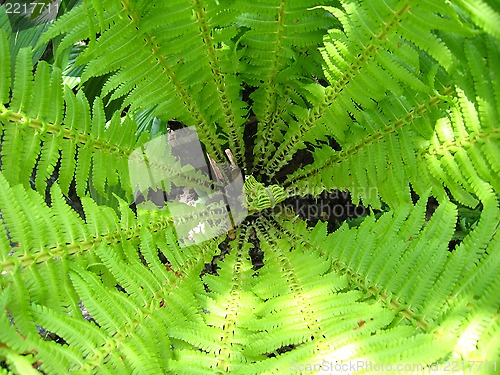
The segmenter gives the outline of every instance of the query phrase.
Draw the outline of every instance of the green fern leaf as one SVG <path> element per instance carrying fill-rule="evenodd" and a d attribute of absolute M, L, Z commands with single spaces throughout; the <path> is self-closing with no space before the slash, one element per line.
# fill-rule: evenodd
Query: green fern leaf
<path fill-rule="evenodd" d="M 428 1 L 405 0 L 267 1 L 211 0 L 156 2 L 141 0 L 111 1 L 85 0 L 70 10 L 62 3 L 59 17 L 38 44 L 52 43 L 38 63 L 29 49 L 11 50 L 5 31 L 0 31 L 0 355 L 1 373 L 203 374 L 372 373 L 377 372 L 426 373 L 461 366 L 459 372 L 495 373 L 500 352 L 499 161 L 499 8 L 493 0 Z M 196 132 L 172 133 L 175 128 L 194 125 Z M 151 191 L 166 198 L 163 206 L 149 197 Z M 206 156 L 207 166 L 190 162 L 196 156 Z M 149 122 L 155 122 L 151 133 L 144 130 Z M 224 169 L 225 153 L 231 165 Z M 198 148 L 188 147 L 193 138 Z M 0 10 L 6 16 L 7 3 Z"/>
<path fill-rule="evenodd" d="M 0 103 L 4 104 L 8 102 L 10 97 L 11 75 L 11 63 L 10 50 L 6 34 L 0 31 L 0 68 L 3 73 L 0 79 Z"/>

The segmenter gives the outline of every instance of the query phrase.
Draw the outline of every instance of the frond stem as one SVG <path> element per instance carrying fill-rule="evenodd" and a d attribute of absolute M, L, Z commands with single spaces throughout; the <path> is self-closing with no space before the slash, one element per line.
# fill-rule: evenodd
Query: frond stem
<path fill-rule="evenodd" d="M 9 109 L 2 105 L 0 105 L 0 118 L 5 122 L 9 121 L 19 127 L 19 128 L 28 127 L 32 128 L 36 133 L 45 133 L 57 136 L 61 136 L 63 139 L 72 140 L 81 145 L 91 145 L 92 149 L 106 150 L 111 154 L 115 154 L 120 157 L 127 158 L 131 154 L 132 150 L 128 148 L 124 148 L 116 145 L 113 145 L 106 141 L 102 141 L 89 134 L 80 132 L 75 129 L 69 129 L 62 126 L 63 124 L 53 123 L 30 117 L 22 112 L 17 112 Z"/>

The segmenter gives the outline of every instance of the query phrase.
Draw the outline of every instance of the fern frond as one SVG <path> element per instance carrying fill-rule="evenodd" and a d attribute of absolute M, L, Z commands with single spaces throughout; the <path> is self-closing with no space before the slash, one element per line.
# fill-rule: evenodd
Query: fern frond
<path fill-rule="evenodd" d="M 252 3 L 238 2 L 240 13 L 237 18 L 237 23 L 246 30 L 238 41 L 244 49 L 242 56 L 243 68 L 242 73 L 246 83 L 258 89 L 250 95 L 253 101 L 253 110 L 259 121 L 256 137 L 254 170 L 257 171 L 271 155 L 275 148 L 274 143 L 283 128 L 281 121 L 282 115 L 279 108 L 291 106 L 290 97 L 290 92 L 295 89 L 294 83 L 312 81 L 310 74 L 318 75 L 319 61 L 314 64 L 309 60 L 307 65 L 294 72 L 294 67 L 298 65 L 301 57 L 306 55 L 314 56 L 323 35 L 328 27 L 332 26 L 334 20 L 321 9 L 310 9 L 320 4 L 317 0 L 299 2 L 287 1 L 275 1 L 271 3 L 263 1 L 259 1 Z"/>
<path fill-rule="evenodd" d="M 151 248 L 147 257 L 158 268 L 163 267 L 168 278 L 161 278 L 147 270 L 139 259 L 138 246 L 144 250 L 147 243 L 154 244 L 169 236 L 164 229 L 172 224 L 168 216 L 161 220 L 161 212 L 143 212 L 136 220 L 125 203 L 121 200 L 122 216 L 121 221 L 110 207 L 99 207 L 89 198 L 82 199 L 85 215 L 85 222 L 63 202 L 60 190 L 55 184 L 52 189 L 52 207 L 48 207 L 36 191 L 26 192 L 21 185 L 11 188 L 0 173 L 3 194 L 0 199 L 3 224 L 2 257 L 2 307 L 10 312 L 11 322 L 2 318 L 1 324 L 15 324 L 25 339 L 19 342 L 14 340 L 17 334 L 7 340 L 9 347 L 21 351 L 20 342 L 29 342 L 22 350 L 34 353 L 32 362 L 40 361 L 42 370 L 59 373 L 80 369 L 101 367 L 106 357 L 107 371 L 130 371 L 134 368 L 149 368 L 154 372 L 164 367 L 168 357 L 155 351 L 158 344 L 165 343 L 166 328 L 159 329 L 158 325 L 165 321 L 193 321 L 188 305 L 195 306 L 182 295 L 202 269 L 205 262 L 212 258 L 217 247 L 214 241 L 196 249 L 177 251 L 178 266 L 170 270 L 160 263 L 155 245 L 155 259 Z M 70 351 L 53 342 L 44 342 L 38 335 L 35 324 L 55 332 L 70 343 Z M 80 315 L 79 300 L 83 303 L 99 325 L 89 329 Z M 129 292 L 128 297 L 103 285 L 101 281 L 113 277 Z M 134 353 L 148 345 L 152 348 L 151 357 L 137 358 Z M 165 289 L 167 279 L 169 285 L 180 288 L 178 297 L 169 297 L 175 290 Z M 167 308 L 163 300 L 179 298 Z M 149 328 L 139 323 L 146 320 L 154 322 Z M 101 269 L 100 277 L 87 270 Z M 92 331 L 95 335 L 92 342 L 85 339 Z M 179 260 L 179 255 L 184 252 L 184 260 Z M 169 242 L 168 247 L 174 246 L 170 236 Z M 78 334 L 83 330 L 88 330 L 85 335 Z M 36 232 L 25 230 L 34 227 Z M 156 220 L 151 221 L 153 213 Z M 151 294 L 143 295 L 146 290 Z M 6 229 L 10 237 L 6 238 Z"/>
<path fill-rule="evenodd" d="M 125 95 L 124 107 L 130 104 L 132 112 L 155 107 L 155 115 L 181 121 L 188 126 L 195 125 L 209 153 L 218 161 L 223 161 L 222 142 L 216 138 L 214 129 L 218 126 L 227 134 L 228 144 L 233 150 L 239 161 L 243 161 L 243 137 L 242 126 L 246 112 L 243 101 L 237 99 L 241 83 L 235 72 L 236 56 L 228 44 L 228 39 L 217 37 L 218 32 L 224 37 L 237 32 L 231 24 L 232 14 L 220 4 L 197 2 L 189 5 L 182 1 L 174 1 L 167 4 L 142 4 L 137 7 L 125 2 L 112 20 L 106 20 L 106 28 L 96 42 L 95 48 L 113 53 L 93 53 L 94 49 L 90 49 L 80 57 L 79 63 L 87 65 L 82 79 L 115 72 L 106 85 L 103 95 L 114 90 L 113 99 Z M 110 14 L 113 7 L 106 4 L 102 14 Z M 57 32 L 67 31 L 63 24 Z M 193 69 L 190 63 L 195 61 L 197 68 Z M 165 18 L 164 14 L 175 15 Z"/>
<path fill-rule="evenodd" d="M 439 107 L 435 108 L 440 102 L 439 96 L 427 97 L 416 97 L 409 99 L 410 95 L 399 98 L 389 96 L 384 100 L 391 110 L 386 114 L 382 114 L 377 110 L 365 110 L 360 124 L 354 124 L 357 134 L 347 141 L 340 152 L 326 147 L 319 148 L 313 153 L 315 162 L 290 175 L 286 183 L 288 195 L 311 193 L 317 195 L 324 189 L 331 190 L 335 188 L 342 190 L 350 189 L 355 203 L 361 198 L 364 204 L 371 205 L 376 208 L 380 207 L 379 197 L 391 205 L 409 201 L 409 189 L 407 181 L 416 181 L 420 178 L 416 156 L 416 149 L 419 143 L 418 134 L 429 130 L 423 126 L 431 118 L 438 118 L 442 113 Z M 424 182 L 417 185 L 424 187 Z"/>
<path fill-rule="evenodd" d="M 48 180 L 55 171 L 56 164 L 60 161 L 59 179 L 63 192 L 67 193 L 71 182 L 75 178 L 77 192 L 83 196 L 88 189 L 88 179 L 92 175 L 92 186 L 103 196 L 107 196 L 105 188 L 119 183 L 130 199 L 132 193 L 128 176 L 127 160 L 137 142 L 134 133 L 135 124 L 127 116 L 122 123 L 117 113 L 107 125 L 100 99 L 95 100 L 92 117 L 88 103 L 81 91 L 75 96 L 67 87 L 63 89 L 60 70 L 55 67 L 50 74 L 48 65 L 42 61 L 38 66 L 34 79 L 31 70 L 31 53 L 25 49 L 18 55 L 16 67 L 16 77 L 13 85 L 11 103 L 5 103 L 0 106 L 3 140 L 2 148 L 2 171 L 9 182 L 14 185 L 21 182 L 28 187 L 30 177 L 34 170 L 36 176 L 35 185 L 39 192 L 44 192 Z M 10 70 L 9 61 L 3 61 L 2 70 Z M 15 157 L 16 151 L 23 149 L 23 158 Z M 62 110 L 66 107 L 64 115 Z"/>
<path fill-rule="evenodd" d="M 292 347 L 286 353 L 247 366 L 247 373 L 276 373 L 290 371 L 291 366 L 304 369 L 307 364 L 321 366 L 315 370 L 324 369 L 337 363 L 362 360 L 372 363 L 391 363 L 399 361 L 406 356 L 418 356 L 418 363 L 429 365 L 439 358 L 445 358 L 452 345 L 445 340 L 436 341 L 432 334 L 415 334 L 414 328 L 403 325 L 391 329 L 391 323 L 397 319 L 399 309 L 393 309 L 389 299 L 387 305 L 372 302 L 362 295 L 370 289 L 353 290 L 351 283 L 356 282 L 356 270 L 351 274 L 344 268 L 331 267 L 329 257 L 320 255 L 328 249 L 324 236 L 316 231 L 314 245 L 306 240 L 305 247 L 289 251 L 289 246 L 299 246 L 300 237 L 294 237 L 294 233 L 301 233 L 305 227 L 297 227 L 297 223 L 286 222 L 286 226 L 294 232 L 285 232 L 288 239 L 280 239 L 278 232 L 258 231 L 262 247 L 270 257 L 259 271 L 259 280 L 253 290 L 265 301 L 251 326 L 263 329 L 254 334 L 248 349 L 250 353 L 262 354 L 275 352 L 283 347 Z M 328 242 L 346 250 L 346 256 L 351 248 L 346 242 L 328 238 Z M 389 228 L 392 222 L 383 219 L 377 231 Z M 284 249 L 279 253 L 269 248 L 268 241 L 276 242 L 275 249 Z M 359 241 L 365 240 L 367 231 L 360 228 Z M 282 283 L 276 284 L 275 273 L 283 274 Z M 371 253 L 371 246 L 360 248 L 359 253 Z M 403 222 L 405 217 L 399 217 L 398 222 Z"/>
<path fill-rule="evenodd" d="M 498 7 L 496 9 L 486 1 L 480 0 L 475 1 L 467 0 L 459 0 L 458 5 L 468 13 L 475 22 L 478 25 L 488 33 L 497 39 L 500 39 L 500 15 Z"/>
<path fill-rule="evenodd" d="M 325 46 L 322 51 L 325 62 L 325 74 L 330 84 L 325 90 L 322 100 L 297 121 L 285 135 L 284 140 L 267 166 L 266 173 L 272 176 L 290 160 L 297 150 L 304 147 L 304 140 L 313 142 L 326 134 L 333 135 L 342 147 L 353 117 L 360 123 L 364 112 L 379 107 L 384 108 L 382 101 L 388 92 L 394 92 L 398 98 L 403 93 L 403 89 L 412 89 L 412 96 L 431 93 L 423 81 L 430 67 L 423 64 L 425 53 L 415 49 L 415 45 L 427 53 L 448 71 L 452 71 L 453 53 L 433 30 L 449 30 L 454 28 L 462 31 L 467 35 L 473 35 L 473 30 L 468 31 L 456 17 L 441 20 L 439 14 L 454 14 L 455 10 L 451 5 L 405 1 L 392 1 L 390 2 L 362 4 L 351 2 L 344 4 L 344 11 L 331 7 L 325 7 L 342 23 L 343 31 L 335 29 L 330 30 L 324 41 Z M 436 20 L 432 23 L 421 22 L 423 19 Z"/>
<path fill-rule="evenodd" d="M 465 84 L 461 73 L 457 72 L 454 90 L 450 87 L 444 89 L 442 93 L 420 101 L 418 96 L 408 93 L 398 97 L 389 96 L 380 103 L 381 108 L 387 107 L 387 111 L 382 116 L 380 109 L 374 110 L 365 109 L 357 127 L 357 137 L 345 140 L 340 152 L 325 148 L 314 151 L 315 162 L 290 176 L 287 183 L 289 193 L 318 193 L 323 189 L 348 189 L 366 203 L 380 208 L 378 195 L 391 206 L 409 200 L 408 181 L 420 195 L 431 185 L 437 197 L 445 197 L 444 184 L 458 201 L 467 206 L 475 207 L 479 200 L 483 201 L 494 191 L 498 194 L 498 180 L 495 176 L 499 168 L 496 156 L 497 152 L 498 127 L 497 98 L 494 85 L 496 72 L 488 67 L 484 70 L 475 49 L 480 49 L 495 59 L 498 48 L 497 43 L 490 39 L 479 39 L 473 43 L 465 40 L 464 47 L 469 60 L 468 67 L 473 73 L 474 87 Z M 311 185 L 311 179 L 318 182 Z M 309 182 L 305 184 L 306 175 Z"/>
<path fill-rule="evenodd" d="M 484 203 L 485 207 L 478 225 L 457 248 L 450 252 L 447 245 L 453 233 L 456 219 L 455 206 L 449 202 L 442 204 L 434 213 L 430 221 L 424 224 L 425 208 L 425 198 L 410 210 L 402 206 L 398 213 L 386 213 L 377 220 L 366 220 L 357 228 L 342 227 L 339 231 L 327 236 L 324 230 L 318 227 L 308 235 L 304 251 L 318 251 L 331 259 L 333 270 L 338 270 L 347 275 L 350 284 L 384 302 L 388 308 L 397 310 L 397 315 L 390 326 L 397 326 L 407 319 L 418 328 L 433 335 L 436 340 L 445 340 L 447 349 L 460 359 L 473 358 L 478 342 L 490 342 L 497 333 L 487 333 L 484 327 L 495 321 L 500 304 L 497 296 L 499 285 L 494 276 L 499 270 L 498 258 L 495 254 L 498 247 L 498 227 L 500 212 L 496 198 Z M 285 227 L 287 237 L 308 232 L 306 228 L 290 222 L 280 221 Z M 424 278 L 421 272 L 422 268 L 429 269 Z M 497 344 L 490 352 L 495 354 L 499 349 Z"/>
<path fill-rule="evenodd" d="M 248 233 L 237 232 L 238 239 L 231 242 L 234 251 L 227 255 L 222 263 L 217 275 L 204 275 L 203 280 L 209 293 L 198 292 L 201 306 L 204 313 L 202 322 L 188 323 L 188 328 L 180 326 L 168 331 L 174 337 L 186 341 L 191 344 L 194 348 L 174 350 L 176 360 L 171 362 L 169 367 L 174 373 L 187 374 L 193 372 L 211 372 L 218 371 L 239 373 L 243 369 L 242 365 L 249 360 L 244 351 L 247 343 L 249 328 L 245 323 L 254 313 L 258 305 L 258 300 L 250 291 L 249 287 L 252 283 L 252 265 L 248 256 L 248 251 L 251 245 L 242 243 L 248 237 Z M 196 365 L 186 366 L 187 361 L 191 360 L 197 358 Z M 215 336 L 220 337 L 215 342 L 210 338 Z"/>
<path fill-rule="evenodd" d="M 51 280 L 46 279 L 38 285 L 41 289 L 36 293 L 43 295 L 52 288 L 55 298 L 56 294 L 56 285 L 61 284 L 60 278 L 64 276 L 67 265 L 60 259 L 72 256 L 81 256 L 87 254 L 87 260 L 91 260 L 94 256 L 93 251 L 100 246 L 105 246 L 119 242 L 119 233 L 123 232 L 129 236 L 138 238 L 139 234 L 136 221 L 128 223 L 122 222 L 129 226 L 121 227 L 120 222 L 114 210 L 108 207 L 99 207 L 89 198 L 82 200 L 85 213 L 85 221 L 69 208 L 62 198 L 60 189 L 55 184 L 51 191 L 52 207 L 48 207 L 41 196 L 36 191 L 27 191 L 20 185 L 11 188 L 5 178 L 0 173 L 0 183 L 3 193 L 0 198 L 0 209 L 3 221 L 2 261 L 0 269 L 6 274 L 29 273 L 29 269 L 35 272 L 46 272 L 36 266 L 48 267 L 47 274 L 56 277 L 53 285 L 44 285 Z M 160 228 L 171 224 L 171 220 L 167 215 L 162 224 L 157 212 L 157 221 L 155 225 Z M 61 268 L 52 270 L 50 265 L 55 259 L 60 261 L 55 263 Z M 8 230 L 9 239 L 4 237 Z M 60 285 L 62 291 L 65 285 Z M 36 289 L 36 283 L 32 286 Z"/>
<path fill-rule="evenodd" d="M 279 204 L 287 198 L 284 188 L 278 185 L 271 185 L 266 187 L 264 184 L 260 183 L 251 175 L 246 177 L 244 185 L 244 189 L 246 198 L 246 203 L 247 207 L 250 212 L 260 211 L 268 208 L 272 208 Z"/>

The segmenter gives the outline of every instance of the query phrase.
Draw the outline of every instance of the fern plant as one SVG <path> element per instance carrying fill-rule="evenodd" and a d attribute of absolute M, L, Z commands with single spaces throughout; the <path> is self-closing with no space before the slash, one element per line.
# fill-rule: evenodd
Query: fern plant
<path fill-rule="evenodd" d="M 0 129 L 2 135 L 0 185 L 0 373 L 270 374 L 395 371 L 399 373 L 496 373 L 500 352 L 500 267 L 499 194 L 500 8 L 494 0 L 374 0 L 257 0 L 250 3 L 238 0 L 149 1 L 139 0 L 84 0 L 60 15 L 38 42 L 37 48 L 51 42 L 54 57 L 33 61 L 33 48 L 11 49 L 13 35 L 0 31 Z M 226 215 L 200 202 L 196 210 L 185 203 L 178 219 L 167 206 L 141 209 L 136 205 L 128 161 L 133 152 L 178 124 L 194 127 L 207 154 L 217 163 L 227 162 L 224 151 L 229 148 L 244 175 L 249 216 L 233 229 L 190 246 L 180 246 L 176 224 L 201 221 L 200 216 Z M 323 220 L 315 224 L 284 209 L 288 200 L 337 190 L 350 192 L 353 202 L 369 208 L 372 213 L 331 230 Z M 457 223 L 467 230 L 457 237 Z M 438 206 L 430 210 L 431 198 Z"/>

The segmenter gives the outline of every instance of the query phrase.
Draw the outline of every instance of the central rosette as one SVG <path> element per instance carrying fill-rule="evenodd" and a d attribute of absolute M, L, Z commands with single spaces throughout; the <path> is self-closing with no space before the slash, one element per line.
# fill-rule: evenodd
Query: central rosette
<path fill-rule="evenodd" d="M 167 210 L 172 218 L 180 246 L 188 246 L 202 242 L 222 234 L 242 222 L 248 214 L 248 210 L 242 172 L 234 163 L 217 163 L 203 150 L 195 128 L 187 127 L 156 138 L 146 143 L 131 154 L 128 163 L 131 183 L 137 210 Z"/>

